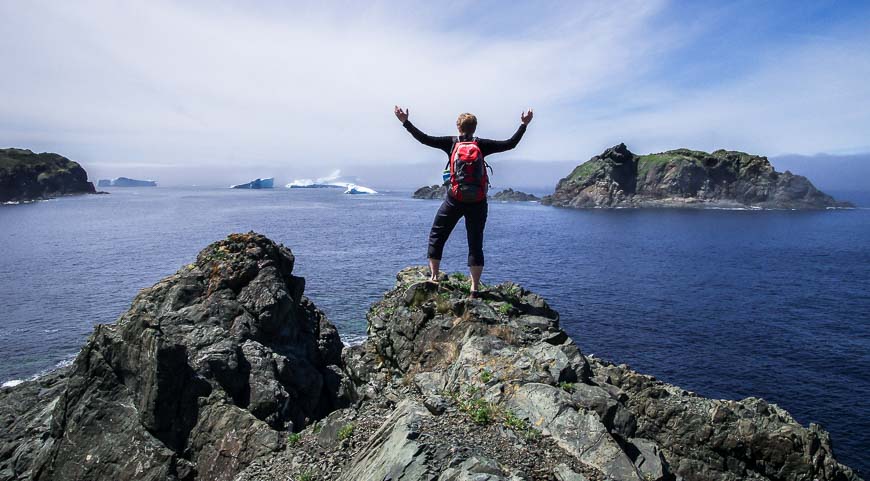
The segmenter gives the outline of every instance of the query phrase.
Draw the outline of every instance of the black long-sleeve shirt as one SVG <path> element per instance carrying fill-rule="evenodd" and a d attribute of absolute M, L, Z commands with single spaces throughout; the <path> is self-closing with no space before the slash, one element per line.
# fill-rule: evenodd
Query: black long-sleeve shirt
<path fill-rule="evenodd" d="M 403 125 L 411 134 L 414 138 L 423 144 L 444 151 L 449 157 L 452 152 L 454 144 L 458 141 L 470 141 L 474 138 L 465 134 L 461 137 L 451 136 L 430 136 L 422 132 L 407 119 Z M 489 155 L 506 151 L 515 148 L 523 136 L 526 130 L 526 124 L 521 124 L 513 136 L 507 140 L 496 140 L 477 138 L 478 146 L 485 158 Z"/>

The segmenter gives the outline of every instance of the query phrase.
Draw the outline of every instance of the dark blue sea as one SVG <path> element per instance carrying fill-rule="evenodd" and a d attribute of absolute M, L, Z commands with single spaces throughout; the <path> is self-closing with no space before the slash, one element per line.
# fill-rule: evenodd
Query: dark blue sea
<path fill-rule="evenodd" d="M 836 452 L 843 462 L 868 474 L 870 443 L 870 209 L 810 212 L 661 210 L 574 211 L 529 204 L 491 203 L 485 243 L 487 284 L 511 280 L 543 295 L 561 314 L 563 325 L 585 352 L 619 362 L 710 398 L 762 397 L 787 409 L 802 423 L 818 422 L 831 432 Z M 307 295 L 338 325 L 345 342 L 357 342 L 365 336 L 365 312 L 393 284 L 396 272 L 409 265 L 425 263 L 426 238 L 439 201 L 412 200 L 408 191 L 372 196 L 344 196 L 340 190 L 285 190 L 241 191 L 218 188 L 110 188 L 111 195 L 86 196 L 0 207 L 0 382 L 29 378 L 72 359 L 96 323 L 112 323 L 128 306 L 136 293 L 193 260 L 200 249 L 232 232 L 258 231 L 291 248 L 297 258 L 296 273 L 307 278 Z M 447 246 L 443 269 L 465 270 L 465 232 L 461 223 Z"/>

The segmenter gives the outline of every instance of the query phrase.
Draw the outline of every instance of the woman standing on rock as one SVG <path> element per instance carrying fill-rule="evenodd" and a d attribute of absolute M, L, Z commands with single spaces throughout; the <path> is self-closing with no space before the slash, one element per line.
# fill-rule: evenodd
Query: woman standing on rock
<path fill-rule="evenodd" d="M 471 277 L 471 298 L 479 297 L 479 284 L 484 265 L 483 236 L 488 210 L 486 195 L 489 186 L 485 156 L 513 149 L 521 139 L 533 117 L 532 109 L 521 114 L 521 124 L 515 134 L 508 140 L 500 141 L 473 137 L 477 124 L 477 118 L 471 113 L 460 114 L 456 123 L 459 135 L 435 137 L 427 135 L 414 126 L 408 119 L 409 110 L 395 106 L 394 113 L 413 137 L 423 144 L 443 151 L 448 155 L 449 187 L 445 198 L 434 219 L 429 238 L 428 256 L 432 282 L 437 282 L 444 244 L 460 218 L 465 217 L 469 253 L 468 260 Z"/>

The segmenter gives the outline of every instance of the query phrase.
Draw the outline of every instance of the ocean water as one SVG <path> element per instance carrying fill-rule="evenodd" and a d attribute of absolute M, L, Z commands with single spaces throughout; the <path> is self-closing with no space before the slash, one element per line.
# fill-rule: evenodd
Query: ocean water
<path fill-rule="evenodd" d="M 790 411 L 801 423 L 818 422 L 831 432 L 836 453 L 843 462 L 868 474 L 870 443 L 870 209 L 811 212 L 661 210 L 574 211 L 531 204 L 491 203 L 485 243 L 487 264 L 483 282 L 515 281 L 544 296 L 560 313 L 563 326 L 585 352 L 622 363 L 710 398 L 762 397 Z M 425 263 L 426 238 L 439 201 L 412 200 L 408 191 L 372 196 L 347 196 L 336 190 L 239 190 L 235 189 L 161 188 L 110 188 L 111 195 L 74 197 L 0 208 L 0 383 L 25 379 L 72 360 L 96 323 L 111 323 L 128 307 L 135 293 L 191 262 L 202 247 L 233 232 L 258 231 L 291 248 L 297 259 L 295 273 L 307 278 L 307 295 L 337 324 L 345 342 L 357 342 L 365 336 L 365 314 L 370 304 L 393 286 L 396 272 L 409 265 Z M 465 228 L 461 222 L 445 249 L 444 270 L 466 270 Z"/>

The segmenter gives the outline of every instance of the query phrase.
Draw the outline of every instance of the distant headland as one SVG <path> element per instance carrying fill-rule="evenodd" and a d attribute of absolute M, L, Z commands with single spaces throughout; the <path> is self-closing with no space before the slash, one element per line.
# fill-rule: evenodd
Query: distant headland
<path fill-rule="evenodd" d="M 63 156 L 52 153 L 43 153 L 37 154 L 27 149 L 9 148 L 0 150 L 0 202 L 21 202 L 44 199 L 68 195 L 96 193 L 93 183 L 88 181 L 87 172 L 77 163 Z"/>

